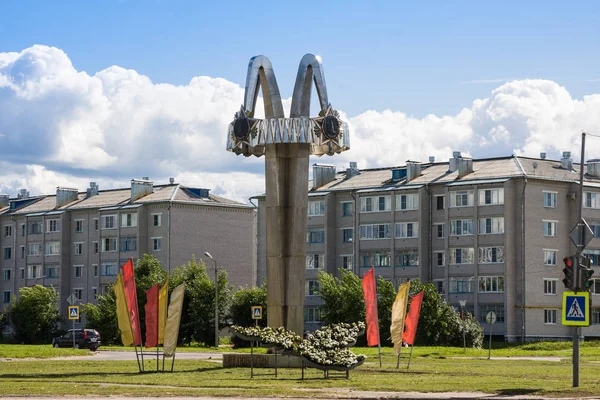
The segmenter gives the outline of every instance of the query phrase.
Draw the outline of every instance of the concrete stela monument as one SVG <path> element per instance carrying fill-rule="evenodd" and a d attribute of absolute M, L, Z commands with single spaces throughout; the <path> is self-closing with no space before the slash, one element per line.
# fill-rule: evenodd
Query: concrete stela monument
<path fill-rule="evenodd" d="M 248 67 L 244 103 L 229 126 L 227 150 L 246 156 L 265 156 L 266 194 L 267 284 L 267 310 L 268 326 L 282 326 L 301 335 L 304 327 L 303 309 L 304 305 L 307 205 L 309 155 L 332 155 L 349 149 L 349 133 L 347 124 L 341 120 L 338 112 L 329 104 L 324 74 L 320 58 L 312 54 L 306 54 L 300 61 L 293 94 L 289 119 L 285 117 L 281 97 L 271 62 L 267 57 L 261 55 L 251 58 Z M 317 117 L 310 118 L 310 101 L 313 80 L 317 91 L 321 109 Z M 258 89 L 262 90 L 265 119 L 254 118 Z"/>

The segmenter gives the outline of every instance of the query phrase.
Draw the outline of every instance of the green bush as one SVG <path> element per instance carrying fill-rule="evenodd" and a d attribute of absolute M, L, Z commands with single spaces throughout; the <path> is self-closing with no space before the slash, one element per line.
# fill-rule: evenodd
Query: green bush
<path fill-rule="evenodd" d="M 27 344 L 34 344 L 51 343 L 53 337 L 57 336 L 58 330 L 58 326 L 61 320 L 59 315 L 58 304 L 59 299 L 58 294 L 53 287 L 47 288 L 40 285 L 36 285 L 31 287 L 24 287 L 19 290 L 20 296 L 13 302 L 9 312 L 10 319 L 14 332 L 14 341 Z"/>
<path fill-rule="evenodd" d="M 264 283 L 261 287 L 241 288 L 233 294 L 230 309 L 230 319 L 233 325 L 245 327 L 252 326 L 258 322 L 258 326 L 267 327 L 267 289 Z M 251 306 L 262 306 L 262 319 L 256 320 L 252 318 L 251 311 Z M 248 347 L 250 343 L 240 339 L 233 334 L 231 338 L 234 347 Z"/>

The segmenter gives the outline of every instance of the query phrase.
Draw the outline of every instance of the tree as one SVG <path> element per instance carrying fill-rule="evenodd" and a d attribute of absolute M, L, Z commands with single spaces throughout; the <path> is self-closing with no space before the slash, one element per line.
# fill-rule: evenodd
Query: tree
<path fill-rule="evenodd" d="M 231 321 L 235 325 L 247 327 L 255 325 L 257 320 L 259 326 L 266 327 L 267 325 L 267 289 L 264 283 L 261 287 L 241 288 L 233 294 L 232 300 L 229 312 Z M 253 319 L 251 313 L 251 306 L 262 306 L 262 319 L 258 320 Z M 232 340 L 236 347 L 247 345 L 249 343 L 239 339 L 233 335 Z"/>
<path fill-rule="evenodd" d="M 20 296 L 12 305 L 9 312 L 10 318 L 14 331 L 14 337 L 17 342 L 22 342 L 27 344 L 38 343 L 50 343 L 53 337 L 57 335 L 58 329 L 58 325 L 61 320 L 58 309 L 59 299 L 58 294 L 53 287 L 47 288 L 40 285 L 36 285 L 31 287 L 24 287 L 19 290 Z"/>
<path fill-rule="evenodd" d="M 82 304 L 82 312 L 86 318 L 86 327 L 95 329 L 100 333 L 101 337 L 102 343 L 106 345 L 111 344 L 121 344 L 120 331 L 118 327 L 116 309 L 116 301 L 113 287 L 111 286 L 108 292 L 104 295 L 99 295 L 95 304 L 90 303 Z"/>
<path fill-rule="evenodd" d="M 194 257 L 192 261 L 175 269 L 172 275 L 170 286 L 173 288 L 185 282 L 185 293 L 183 306 L 179 339 L 180 344 L 189 344 L 193 341 L 207 345 L 215 344 L 214 327 L 215 285 L 209 277 L 203 262 L 198 263 Z M 229 285 L 226 271 L 222 270 L 218 274 L 218 305 L 219 329 L 225 325 L 226 312 L 231 301 L 231 286 Z"/>
<path fill-rule="evenodd" d="M 380 341 L 382 346 L 392 346 L 390 329 L 391 323 L 392 306 L 395 300 L 396 294 L 393 283 L 384 279 L 383 277 L 379 276 L 377 280 L 377 291 L 378 295 L 377 300 L 379 322 L 380 334 Z"/>
<path fill-rule="evenodd" d="M 160 261 L 152 255 L 144 254 L 141 258 L 137 260 L 134 270 L 134 277 L 136 285 L 136 291 L 138 304 L 141 333 L 144 341 L 146 328 L 145 321 L 145 310 L 144 306 L 146 302 L 146 290 L 157 284 L 162 285 L 168 276 L 167 271 L 163 270 Z"/>
<path fill-rule="evenodd" d="M 410 289 L 411 300 L 414 294 L 424 291 L 424 294 L 416 337 L 416 343 L 424 345 L 436 345 L 459 346 L 463 346 L 463 329 L 465 329 L 467 345 L 469 347 L 481 347 L 483 340 L 483 329 L 470 314 L 462 322 L 457 311 L 441 297 L 434 286 L 430 283 L 425 285 L 417 279 L 411 280 Z"/>

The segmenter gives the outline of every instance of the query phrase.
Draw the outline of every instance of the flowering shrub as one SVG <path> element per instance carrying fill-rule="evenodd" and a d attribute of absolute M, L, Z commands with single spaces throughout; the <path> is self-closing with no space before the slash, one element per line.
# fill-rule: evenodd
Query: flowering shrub
<path fill-rule="evenodd" d="M 354 345 L 359 334 L 363 332 L 365 328 L 364 322 L 350 324 L 343 323 L 328 325 L 310 334 L 303 340 L 294 333 L 283 328 L 270 328 L 233 326 L 232 329 L 239 334 L 259 338 L 261 342 L 296 352 L 307 359 L 316 364 L 327 366 L 351 367 L 365 360 L 366 356 L 361 354 L 356 355 L 347 348 Z"/>

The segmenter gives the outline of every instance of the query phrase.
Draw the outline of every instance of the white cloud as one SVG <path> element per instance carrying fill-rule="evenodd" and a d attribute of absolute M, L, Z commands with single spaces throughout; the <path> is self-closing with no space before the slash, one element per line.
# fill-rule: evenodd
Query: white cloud
<path fill-rule="evenodd" d="M 84 189 L 89 181 L 97 181 L 102 188 L 127 186 L 130 178 L 149 176 L 157 182 L 166 182 L 171 175 L 183 184 L 211 188 L 216 193 L 243 201 L 264 190 L 264 159 L 238 157 L 225 151 L 226 129 L 243 100 L 244 88 L 223 79 L 200 76 L 192 78 L 187 86 L 155 83 L 135 71 L 113 66 L 92 75 L 76 70 L 67 55 L 60 49 L 44 46 L 34 46 L 17 53 L 0 53 L 0 183 L 0 192 L 16 193 L 23 186 L 33 193 L 52 193 L 56 186 L 73 186 Z M 478 157 L 510 155 L 514 152 L 534 156 L 543 150 L 556 157 L 560 151 L 570 150 L 577 155 L 581 130 L 600 133 L 600 95 L 589 95 L 580 100 L 572 98 L 565 88 L 550 80 L 519 80 L 505 83 L 494 90 L 488 98 L 474 100 L 471 106 L 456 115 L 415 118 L 398 111 L 367 111 L 350 119 L 352 150 L 332 158 L 324 157 L 317 161 L 343 166 L 349 161 L 358 161 L 361 168 L 400 165 L 408 159 L 426 161 L 431 154 L 438 160 L 447 160 L 454 149 Z M 600 140 L 589 140 L 589 157 L 600 155 Z M 283 102 L 289 108 L 290 98 Z M 257 116 L 263 113 L 259 104 Z"/>

